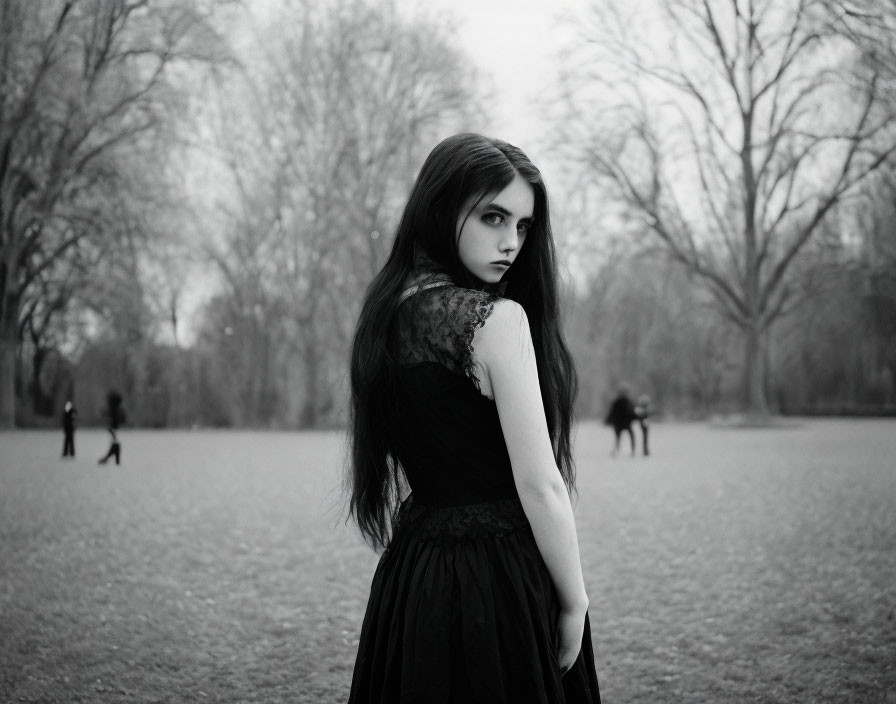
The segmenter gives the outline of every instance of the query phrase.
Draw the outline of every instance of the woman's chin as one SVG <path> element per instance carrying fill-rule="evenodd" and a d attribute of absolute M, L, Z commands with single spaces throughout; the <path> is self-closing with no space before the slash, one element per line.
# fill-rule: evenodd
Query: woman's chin
<path fill-rule="evenodd" d="M 503 272 L 497 272 L 485 271 L 475 275 L 479 280 L 486 284 L 492 285 L 497 284 L 503 279 Z"/>

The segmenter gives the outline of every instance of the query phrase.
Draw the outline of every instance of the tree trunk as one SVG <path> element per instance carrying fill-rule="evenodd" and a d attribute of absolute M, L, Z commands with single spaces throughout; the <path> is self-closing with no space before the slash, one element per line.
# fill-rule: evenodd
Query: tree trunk
<path fill-rule="evenodd" d="M 147 424 L 147 410 L 151 404 L 147 380 L 148 376 L 147 351 L 145 342 L 142 337 L 134 343 L 125 347 L 127 357 L 130 365 L 132 385 L 131 389 L 123 388 L 118 391 L 126 395 L 123 403 L 127 416 L 127 423 L 132 427 L 140 427 Z M 124 386 L 128 386 L 126 374 Z M 126 396 L 130 390 L 130 399 Z"/>
<path fill-rule="evenodd" d="M 317 414 L 318 402 L 318 389 L 319 361 L 315 342 L 309 330 L 304 349 L 305 397 L 302 409 L 300 423 L 303 428 L 315 427 L 318 420 Z"/>
<path fill-rule="evenodd" d="M 744 330 L 745 338 L 745 354 L 743 372 L 743 405 L 747 416 L 764 418 L 768 416 L 769 412 L 765 388 L 765 383 L 763 365 L 764 358 L 763 351 L 763 334 L 759 326 L 754 323 L 748 323 Z"/>
<path fill-rule="evenodd" d="M 11 428 L 15 427 L 17 338 L 18 300 L 7 298 L 4 315 L 0 323 L 0 429 Z"/>
<path fill-rule="evenodd" d="M 32 410 L 35 415 L 51 415 L 53 411 L 52 404 L 52 397 L 45 394 L 41 385 L 41 376 L 46 359 L 50 350 L 36 346 L 32 357 L 31 392 Z"/>

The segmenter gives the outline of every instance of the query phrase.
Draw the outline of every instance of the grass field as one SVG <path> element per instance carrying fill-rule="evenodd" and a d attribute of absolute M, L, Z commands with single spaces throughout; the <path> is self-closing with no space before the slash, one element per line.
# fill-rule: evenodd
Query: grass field
<path fill-rule="evenodd" d="M 61 432 L 0 433 L 0 702 L 189 702 L 330 703 L 347 698 L 357 638 L 376 557 L 341 520 L 339 485 L 344 439 L 339 433 L 125 432 L 123 466 L 96 466 L 108 443 L 100 431 L 79 431 L 77 461 L 60 461 Z M 717 704 L 731 702 L 896 704 L 896 422 L 811 420 L 789 429 L 739 430 L 693 425 L 655 425 L 652 458 L 609 458 L 609 431 L 593 423 L 581 426 L 577 439 L 579 483 L 576 511 L 602 693 L 607 704 L 673 702 Z"/>

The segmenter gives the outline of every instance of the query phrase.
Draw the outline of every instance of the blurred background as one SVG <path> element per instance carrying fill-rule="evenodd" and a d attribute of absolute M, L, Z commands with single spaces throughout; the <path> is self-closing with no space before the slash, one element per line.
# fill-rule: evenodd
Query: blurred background
<path fill-rule="evenodd" d="M 579 417 L 601 417 L 622 378 L 666 417 L 694 418 L 722 414 L 896 414 L 896 3 L 889 0 L 636 0 L 569 0 L 550 4 L 490 0 L 420 3 L 396 0 L 4 0 L 0 5 L 0 427 L 58 425 L 65 400 L 74 400 L 83 426 L 103 424 L 106 392 L 114 388 L 123 395 L 132 427 L 336 428 L 345 422 L 347 352 L 365 288 L 386 257 L 402 206 L 424 157 L 439 140 L 458 131 L 477 131 L 516 143 L 545 173 L 564 278 L 566 330 L 580 371 Z"/>

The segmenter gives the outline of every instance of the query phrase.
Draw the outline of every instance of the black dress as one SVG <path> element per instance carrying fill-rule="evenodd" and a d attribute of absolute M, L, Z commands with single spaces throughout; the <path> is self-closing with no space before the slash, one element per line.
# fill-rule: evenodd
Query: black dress
<path fill-rule="evenodd" d="M 404 293 L 393 332 L 400 363 L 393 417 L 386 419 L 390 444 L 405 473 L 411 492 L 400 508 L 390 544 L 378 563 L 362 628 L 349 704 L 594 704 L 600 701 L 589 626 L 587 618 L 581 653 L 573 668 L 560 678 L 556 648 L 559 607 L 557 594 L 517 495 L 495 402 L 480 393 L 471 351 L 474 331 L 484 323 L 498 298 L 490 293 L 459 288 L 444 279 L 413 287 Z"/>

